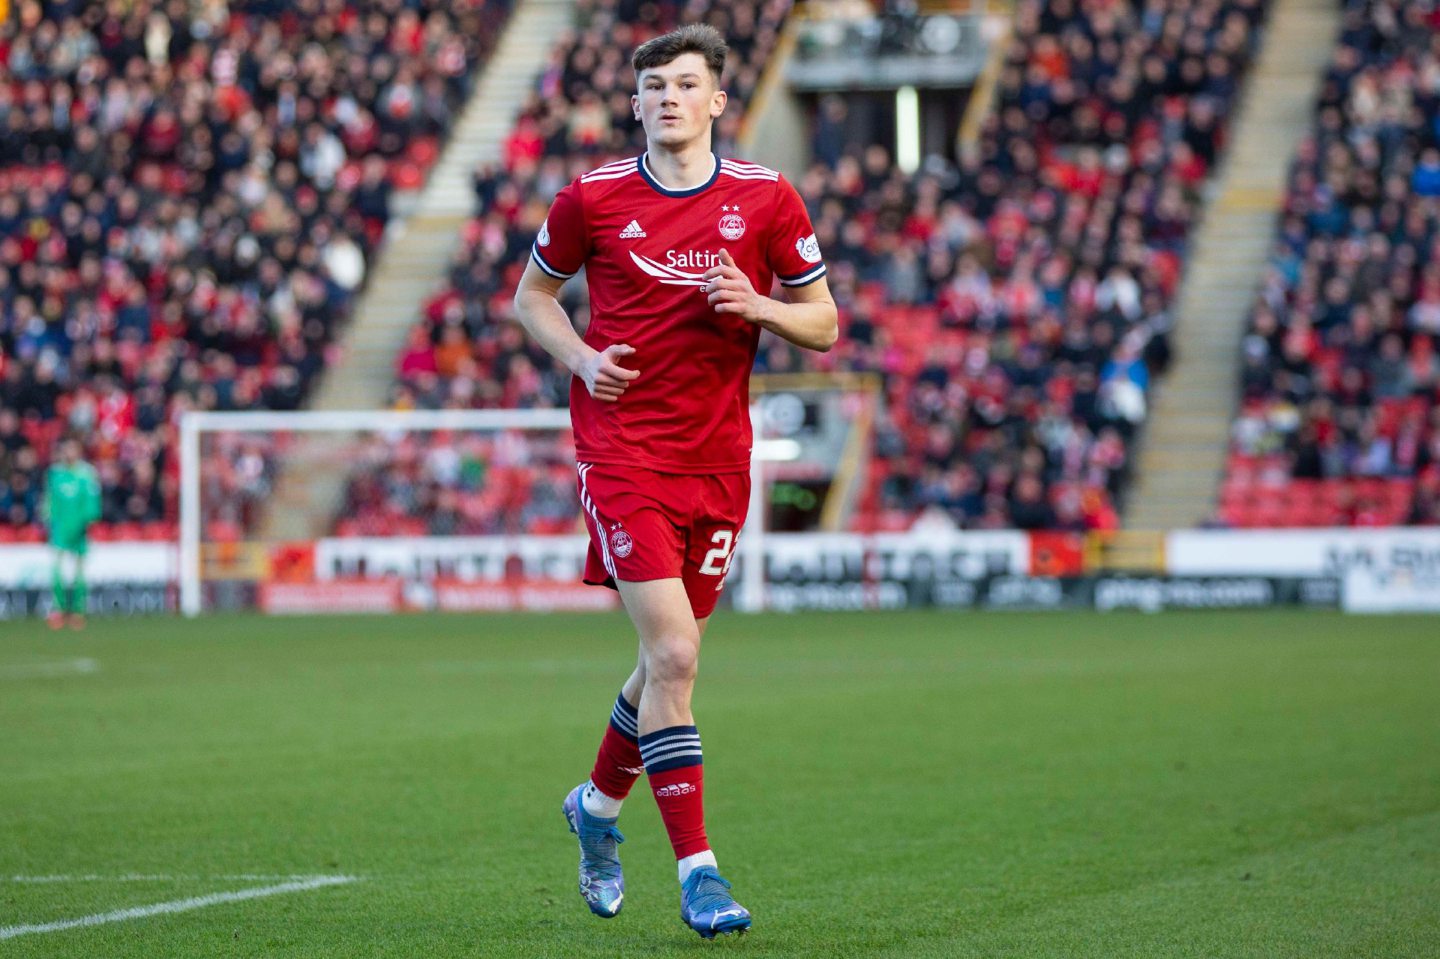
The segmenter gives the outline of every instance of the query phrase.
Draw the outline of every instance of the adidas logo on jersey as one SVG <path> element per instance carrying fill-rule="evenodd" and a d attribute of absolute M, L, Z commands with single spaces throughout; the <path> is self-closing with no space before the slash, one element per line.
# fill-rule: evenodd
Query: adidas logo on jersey
<path fill-rule="evenodd" d="M 636 220 L 632 219 L 628 225 L 622 230 L 619 236 L 624 239 L 643 238 L 647 237 L 646 233 Z"/>
<path fill-rule="evenodd" d="M 663 786 L 654 791 L 657 798 L 672 798 L 696 792 L 696 787 L 687 782 L 680 783 Z"/>

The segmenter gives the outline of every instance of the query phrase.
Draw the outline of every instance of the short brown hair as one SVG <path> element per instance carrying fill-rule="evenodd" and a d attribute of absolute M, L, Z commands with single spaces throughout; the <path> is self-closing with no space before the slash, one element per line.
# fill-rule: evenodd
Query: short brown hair
<path fill-rule="evenodd" d="M 718 86 L 721 80 L 729 47 L 719 31 L 707 24 L 690 24 L 649 40 L 637 47 L 632 58 L 632 65 L 637 76 L 643 71 L 668 64 L 685 53 L 698 53 L 703 57 Z"/>

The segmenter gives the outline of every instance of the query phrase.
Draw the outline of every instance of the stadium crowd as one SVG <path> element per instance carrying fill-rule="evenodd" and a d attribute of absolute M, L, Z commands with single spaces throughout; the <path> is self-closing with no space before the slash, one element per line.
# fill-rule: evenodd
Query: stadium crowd
<path fill-rule="evenodd" d="M 628 58 L 635 45 L 685 22 L 708 22 L 727 36 L 732 50 L 725 84 L 735 98 L 716 128 L 716 150 L 733 155 L 743 113 L 791 7 L 790 0 L 768 0 L 761 5 L 731 0 L 579 0 L 575 27 L 558 39 L 504 146 L 502 165 L 476 171 L 477 214 L 466 225 L 446 286 L 428 301 L 397 363 L 393 408 L 525 408 L 567 406 L 570 375 L 527 338 L 512 319 L 511 298 L 551 199 L 571 179 L 617 156 L 633 156 L 644 150 L 644 135 L 629 106 L 635 82 Z M 518 530 L 528 516 L 524 477 L 516 477 L 517 490 L 506 494 L 507 510 L 494 513 L 494 496 L 426 467 L 434 458 L 406 453 L 385 465 L 381 483 L 357 475 L 340 514 L 340 530 L 371 533 L 424 526 L 427 509 L 441 498 L 457 500 L 473 513 L 465 528 Z M 569 521 L 576 516 L 573 470 L 568 465 L 563 475 L 540 469 L 529 494 L 535 503 L 565 502 Z M 584 289 L 573 283 L 565 295 L 572 314 L 585 315 Z"/>
<path fill-rule="evenodd" d="M 166 0 L 98 3 L 26 1 L 0 29 L 0 508 L 6 535 L 37 539 L 38 484 L 55 441 L 67 432 L 82 439 L 104 485 L 104 523 L 97 534 L 170 536 L 176 512 L 175 423 L 184 409 L 295 409 L 303 402 L 349 309 L 389 220 L 392 189 L 418 186 L 508 11 L 508 0 L 228 0 Z M 212 476 L 229 524 L 242 523 L 254 455 L 217 456 Z"/>
<path fill-rule="evenodd" d="M 908 526 L 921 511 L 939 511 L 964 528 L 1111 529 L 1129 470 L 1129 443 L 1145 417 L 1147 386 L 1168 360 L 1169 313 L 1201 187 L 1224 147 L 1224 120 L 1258 41 L 1265 0 L 1150 0 L 1142 4 L 1026 0 L 1017 5 L 1014 36 L 999 83 L 1000 102 L 977 147 L 955 163 L 933 156 L 915 176 L 899 172 L 881 145 L 858 149 L 843 142 L 843 102 L 825 103 L 814 133 L 816 164 L 796 184 L 811 211 L 841 314 L 841 346 L 826 356 L 809 355 L 766 335 L 756 371 L 874 370 L 884 378 L 887 403 L 876 437 L 877 471 L 856 522 L 862 528 Z M 552 406 L 565 404 L 569 377 L 509 321 L 509 297 L 550 199 L 572 176 L 643 146 L 628 107 L 624 52 L 639 38 L 621 24 L 616 3 L 589 0 L 579 31 L 561 42 L 506 146 L 506 168 L 476 174 L 478 208 L 445 289 L 432 298 L 397 364 L 396 407 Z M 743 106 L 786 7 L 776 0 L 751 20 L 741 4 L 715 3 L 705 17 L 733 38 L 743 55 L 728 84 Z M 718 150 L 731 150 L 741 122 L 737 110 L 717 130 Z M 570 306 L 583 323 L 584 289 L 573 289 Z"/>
<path fill-rule="evenodd" d="M 1275 245 L 1243 345 L 1240 412 L 1233 426 L 1230 468 L 1219 506 L 1219 520 L 1238 526 L 1440 524 L 1440 193 L 1440 12 L 1431 5 L 1371 0 L 1351 0 L 1345 6 L 1342 33 L 1325 77 L 1312 130 L 1295 157 Z"/>

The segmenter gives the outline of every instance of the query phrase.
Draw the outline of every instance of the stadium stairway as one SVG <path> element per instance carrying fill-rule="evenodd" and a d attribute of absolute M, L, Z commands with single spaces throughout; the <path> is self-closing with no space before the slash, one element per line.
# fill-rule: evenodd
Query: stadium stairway
<path fill-rule="evenodd" d="M 1340 7 L 1332 0 L 1276 0 L 1261 52 L 1232 125 L 1232 140 L 1202 224 L 1194 237 L 1173 332 L 1176 361 L 1156 392 L 1140 450 L 1136 484 L 1123 520 L 1128 529 L 1155 530 L 1195 526 L 1211 515 L 1221 482 L 1228 445 L 1228 432 L 1238 395 L 1239 348 L 1247 316 L 1273 244 L 1289 163 L 1311 120 L 1313 107 L 1339 26 Z"/>
<path fill-rule="evenodd" d="M 573 24 L 575 0 L 518 0 L 494 54 L 485 65 L 443 151 L 408 215 L 393 222 L 377 262 L 371 263 L 369 281 L 342 342 L 338 357 L 323 377 L 311 410 L 367 410 L 384 408 L 395 377 L 395 361 L 425 299 L 438 289 L 460 241 L 461 228 L 474 212 L 473 173 L 481 164 L 499 162 L 503 145 L 519 109 L 545 65 L 556 38 Z M 281 476 L 262 536 L 269 541 L 326 535 L 346 479 L 343 468 L 302 477 Z M 327 462 L 325 450 L 312 447 L 337 440 L 317 433 L 304 441 L 313 445 L 303 456 L 309 462 Z"/>

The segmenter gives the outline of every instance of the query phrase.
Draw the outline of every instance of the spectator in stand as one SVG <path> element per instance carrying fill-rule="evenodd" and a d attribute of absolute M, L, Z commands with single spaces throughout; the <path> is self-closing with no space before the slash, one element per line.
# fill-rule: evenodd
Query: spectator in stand
<path fill-rule="evenodd" d="M 814 360 L 767 336 L 757 356 L 757 371 L 872 370 L 884 377 L 886 402 L 877 430 L 878 477 L 862 505 L 861 523 L 939 509 L 961 526 L 999 527 L 1037 521 L 1111 529 L 1129 469 L 1128 443 L 1143 419 L 1149 382 L 1168 362 L 1169 312 L 1202 185 L 1224 148 L 1224 121 L 1257 43 L 1264 0 L 1155 0 L 1139 7 L 1029 0 L 1016 6 L 1016 35 L 1000 77 L 1000 101 L 976 149 L 954 162 L 931 156 L 914 177 L 899 172 L 882 146 L 846 150 L 841 106 L 825 104 L 816 129 L 816 165 L 797 181 L 828 259 L 845 330 L 838 350 Z M 644 37 L 617 15 L 614 0 L 584 0 L 576 31 L 562 38 L 504 149 L 505 167 L 476 172 L 478 208 L 445 288 L 426 305 L 420 325 L 430 346 L 414 339 L 399 363 L 419 363 L 397 389 L 398 402 L 438 406 L 563 405 L 570 375 L 509 331 L 507 299 L 551 195 L 576 174 L 636 148 L 623 53 Z M 778 0 L 755 8 L 728 2 L 657 3 L 653 29 L 667 29 L 675 19 L 708 20 L 737 39 L 743 60 L 728 82 L 745 96 L 774 42 L 787 5 Z M 463 330 L 473 349 L 441 367 L 433 353 Z"/>
<path fill-rule="evenodd" d="M 1317 481 L 1343 493 L 1344 509 L 1300 515 L 1298 522 L 1427 522 L 1433 514 L 1432 488 L 1440 470 L 1433 455 L 1440 398 L 1435 339 L 1440 335 L 1440 267 L 1434 260 L 1440 205 L 1440 32 L 1440 17 L 1423 5 L 1353 0 L 1345 5 L 1342 34 L 1322 85 L 1313 131 L 1296 153 L 1274 253 L 1244 343 L 1242 412 L 1232 432 L 1232 498 L 1222 503 L 1222 518 L 1243 522 L 1258 495 L 1250 488 L 1258 467 L 1263 484 L 1282 489 L 1288 480 Z M 1397 493 L 1378 503 L 1350 480 L 1361 477 L 1383 479 Z M 1327 497 L 1313 492 L 1304 494 L 1323 506 Z"/>
<path fill-rule="evenodd" d="M 66 423 L 96 422 L 90 456 L 111 481 L 104 500 L 119 505 L 109 517 L 175 520 L 172 477 L 174 421 L 183 396 L 189 408 L 297 408 L 324 361 L 324 349 L 348 311 L 389 217 L 390 175 L 418 139 L 443 135 L 480 56 L 492 46 L 509 0 L 459 5 L 418 0 L 397 11 L 385 0 L 322 2 L 140 0 L 122 4 L 19 4 L 0 33 L 0 210 L 0 389 L 34 458 L 42 468 Z M 0 501 L 29 523 L 29 481 L 0 476 Z"/>

